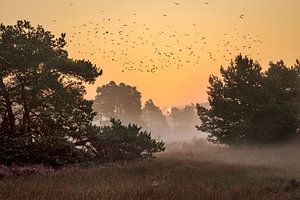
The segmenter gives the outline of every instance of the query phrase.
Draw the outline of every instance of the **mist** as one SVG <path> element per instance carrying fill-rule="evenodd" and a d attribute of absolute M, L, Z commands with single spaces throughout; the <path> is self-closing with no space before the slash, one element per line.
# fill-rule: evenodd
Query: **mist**
<path fill-rule="evenodd" d="M 111 117 L 119 119 L 126 125 L 130 123 L 135 123 L 140 126 L 142 130 L 150 132 L 152 137 L 157 140 L 165 142 L 166 151 L 157 155 L 160 157 L 169 157 L 174 159 L 224 163 L 250 166 L 278 168 L 295 173 L 300 172 L 300 161 L 298 158 L 300 151 L 300 143 L 299 139 L 291 139 L 286 142 L 282 142 L 277 144 L 267 145 L 254 144 L 250 145 L 245 144 L 237 146 L 233 146 L 217 144 L 212 143 L 207 140 L 209 133 L 197 130 L 196 126 L 200 126 L 202 123 L 197 113 L 196 105 L 190 104 L 180 107 L 171 107 L 164 110 L 157 106 L 151 98 L 142 105 L 141 100 L 142 94 L 133 86 L 127 85 L 123 83 L 118 84 L 111 82 L 112 83 L 99 87 L 98 92 L 94 102 L 94 108 L 96 112 L 101 113 L 102 122 L 99 117 L 94 120 L 94 124 L 99 125 L 105 125 Z M 210 105 L 207 103 L 198 104 L 206 109 L 210 109 Z M 108 96 L 103 95 L 109 93 L 104 90 L 108 89 L 112 91 L 116 90 L 116 92 L 111 92 Z M 139 102 L 132 105 L 131 102 Z M 113 103 L 115 98 L 117 103 Z M 131 96 L 129 94 L 136 94 Z"/>
<path fill-rule="evenodd" d="M 242 147 L 232 147 L 224 145 L 218 145 L 210 143 L 206 139 L 202 138 L 195 138 L 188 140 L 179 140 L 175 142 L 167 142 L 167 151 L 158 155 L 165 158 L 171 158 L 181 160 L 188 160 L 208 162 L 216 162 L 228 164 L 249 166 L 250 167 L 262 167 L 266 168 L 277 169 L 288 176 L 294 175 L 299 177 L 300 171 L 300 162 L 299 158 L 300 150 L 300 141 L 298 140 L 283 144 L 271 145 L 264 146 Z"/>

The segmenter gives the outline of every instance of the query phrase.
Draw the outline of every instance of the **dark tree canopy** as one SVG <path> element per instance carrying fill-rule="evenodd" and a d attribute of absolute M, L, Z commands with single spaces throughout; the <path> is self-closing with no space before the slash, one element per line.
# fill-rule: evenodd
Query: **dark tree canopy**
<path fill-rule="evenodd" d="M 163 114 L 159 107 L 154 104 L 153 100 L 149 99 L 150 100 L 146 101 L 145 105 L 142 111 L 143 111 L 143 121 L 144 121 L 147 128 L 147 130 L 151 130 L 152 134 L 159 136 L 165 135 L 169 132 L 169 128 L 168 123 L 166 118 Z"/>
<path fill-rule="evenodd" d="M 281 142 L 286 140 L 298 134 L 298 122 L 297 103 L 296 99 L 299 98 L 299 61 L 295 67 L 287 68 L 282 61 L 277 63 L 271 63 L 269 68 L 266 72 L 262 72 L 261 66 L 249 58 L 239 55 L 230 65 L 227 69 L 221 67 L 221 73 L 222 79 L 215 76 L 210 76 L 208 90 L 210 109 L 197 105 L 198 114 L 202 122 L 198 129 L 202 131 L 210 133 L 208 140 L 213 142 L 232 145 L 247 144 L 263 144 Z"/>
<path fill-rule="evenodd" d="M 82 83 L 93 83 L 97 77 L 103 72 L 90 62 L 83 60 L 74 60 L 68 57 L 68 53 L 64 48 L 66 43 L 64 34 L 57 38 L 41 26 L 34 27 L 27 21 L 18 21 L 16 25 L 10 26 L 0 25 L 0 135 L 1 144 L 0 155 L 0 162 L 38 162 L 49 155 L 51 158 L 56 157 L 57 163 L 65 159 L 59 159 L 68 154 L 72 154 L 78 151 L 74 147 L 76 143 L 86 137 L 86 130 L 91 124 L 94 114 L 91 107 L 92 102 L 84 99 L 85 89 Z M 17 151 L 18 148 L 27 149 L 25 154 L 31 151 L 31 155 L 40 154 L 35 156 L 23 155 L 21 152 L 19 158 L 10 157 L 12 151 Z M 36 152 L 39 148 L 40 152 Z"/>
<path fill-rule="evenodd" d="M 89 149 L 92 153 L 99 161 L 103 163 L 121 161 L 127 161 L 144 159 L 153 157 L 154 153 L 163 151 L 165 150 L 164 143 L 151 138 L 151 134 L 146 131 L 141 131 L 141 127 L 134 125 L 129 124 L 128 126 L 123 126 L 120 120 L 111 119 L 110 121 L 112 125 L 110 126 L 103 126 L 98 129 L 97 134 L 90 138 L 91 146 Z"/>
<path fill-rule="evenodd" d="M 97 88 L 97 94 L 94 101 L 93 107 L 97 114 L 97 118 L 100 122 L 100 124 L 107 124 L 111 118 L 119 119 L 126 124 L 130 123 L 134 123 L 142 125 L 142 112 L 141 95 L 139 91 L 134 87 L 127 85 L 123 83 L 117 84 L 113 81 L 107 84 Z"/>

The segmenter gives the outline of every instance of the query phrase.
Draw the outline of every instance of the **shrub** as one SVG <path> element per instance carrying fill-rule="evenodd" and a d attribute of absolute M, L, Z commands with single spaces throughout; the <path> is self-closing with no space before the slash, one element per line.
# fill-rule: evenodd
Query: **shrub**
<path fill-rule="evenodd" d="M 142 128 L 134 124 L 130 124 L 127 126 L 122 125 L 120 120 L 111 119 L 111 126 L 105 126 L 98 128 L 97 132 L 94 136 L 90 138 L 90 143 L 89 150 L 92 151 L 96 159 L 103 163 L 114 162 L 126 161 L 137 160 L 143 159 L 152 158 L 154 153 L 161 152 L 165 150 L 164 143 L 161 141 L 157 141 L 151 137 L 151 133 L 145 131 L 141 131 Z"/>

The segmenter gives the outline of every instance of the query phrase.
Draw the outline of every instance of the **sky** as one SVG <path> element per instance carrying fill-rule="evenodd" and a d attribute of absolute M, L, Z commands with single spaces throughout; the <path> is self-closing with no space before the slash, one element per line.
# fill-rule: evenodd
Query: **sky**
<path fill-rule="evenodd" d="M 26 19 L 34 25 L 42 25 L 46 29 L 58 36 L 62 33 L 66 33 L 68 42 L 67 49 L 71 58 L 78 59 L 87 59 L 91 61 L 104 71 L 103 75 L 92 85 L 87 85 L 87 91 L 86 98 L 93 99 L 96 94 L 96 88 L 113 80 L 118 83 L 122 82 L 136 87 L 141 92 L 143 102 L 150 98 L 159 106 L 163 108 L 174 106 L 181 106 L 192 103 L 202 103 L 207 102 L 207 94 L 208 78 L 210 74 L 218 75 L 220 66 L 228 66 L 230 62 L 238 54 L 246 55 L 261 63 L 262 67 L 266 69 L 270 61 L 274 62 L 282 60 L 289 66 L 293 65 L 296 59 L 300 59 L 300 0 L 294 0 L 154 0 L 53 0 L 0 0 L 1 15 L 0 22 L 6 25 L 15 24 L 17 20 Z"/>

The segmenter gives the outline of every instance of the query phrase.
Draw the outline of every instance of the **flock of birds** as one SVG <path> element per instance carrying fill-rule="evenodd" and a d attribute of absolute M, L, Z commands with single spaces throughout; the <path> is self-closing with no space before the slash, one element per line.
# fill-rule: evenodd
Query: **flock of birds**
<path fill-rule="evenodd" d="M 263 43 L 258 35 L 244 34 L 235 27 L 231 33 L 223 33 L 222 37 L 223 41 L 211 41 L 208 35 L 202 32 L 201 24 L 191 24 L 191 31 L 187 32 L 183 32 L 183 30 L 178 30 L 167 24 L 163 28 L 158 31 L 150 25 L 138 22 L 138 17 L 137 13 L 129 13 L 131 21 L 120 19 L 122 18 L 112 18 L 105 16 L 105 10 L 99 12 L 99 19 L 82 24 L 73 26 L 73 33 L 69 36 L 68 47 L 76 49 L 76 53 L 84 57 L 94 57 L 103 59 L 107 62 L 114 62 L 122 67 L 122 72 L 129 71 L 134 71 L 154 73 L 160 70 L 177 69 L 182 69 L 188 66 L 199 67 L 203 67 L 202 59 L 209 59 L 213 66 L 218 58 L 229 62 L 232 58 L 243 51 L 250 52 L 254 45 L 259 45 Z M 244 21 L 245 15 L 240 14 L 239 18 Z M 259 53 L 253 52 L 250 56 L 259 56 Z M 179 2 L 174 2 L 173 6 L 181 6 Z M 215 42 L 213 49 L 209 50 L 213 46 L 207 44 Z M 166 13 L 161 17 L 169 17 Z M 206 6 L 210 2 L 204 2 Z M 75 6 L 72 2 L 69 6 Z"/>

